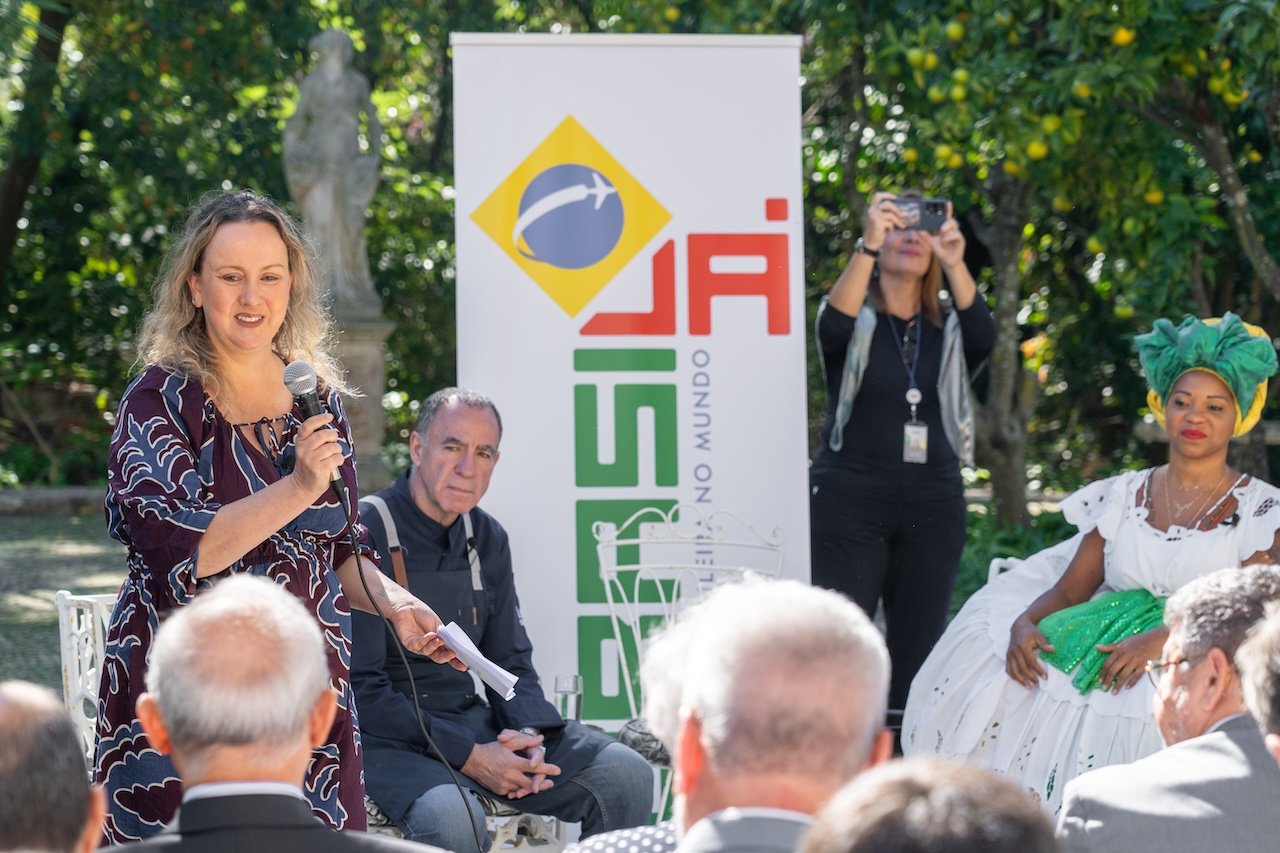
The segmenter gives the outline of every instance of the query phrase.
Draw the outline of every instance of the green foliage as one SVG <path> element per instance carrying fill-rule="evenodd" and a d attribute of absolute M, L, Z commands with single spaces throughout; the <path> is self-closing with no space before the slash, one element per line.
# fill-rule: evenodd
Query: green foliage
<path fill-rule="evenodd" d="M 1159 0 L 1118 6 L 1073 0 L 968 0 L 946 3 L 923 0 L 825 18 L 812 31 L 805 150 L 810 208 L 809 251 L 826 262 L 810 266 L 813 291 L 832 281 L 858 228 L 863 201 L 874 188 L 916 186 L 953 199 L 969 239 L 969 259 L 989 300 L 1006 306 L 1015 299 L 1025 365 L 1037 374 L 1041 394 L 1027 428 L 1032 485 L 1072 486 L 1105 472 L 1142 463 L 1146 451 L 1132 436 L 1132 423 L 1144 406 L 1145 389 L 1131 356 L 1131 337 L 1157 317 L 1234 310 L 1273 328 L 1279 291 L 1258 280 L 1267 272 L 1255 259 L 1280 239 L 1280 215 L 1273 192 L 1276 132 L 1267 130 L 1265 116 L 1277 91 L 1277 6 L 1269 2 L 1214 3 Z M 1245 185 L 1256 237 L 1233 219 L 1225 184 L 1233 170 Z M 1016 289 L 1002 291 L 991 266 L 1012 238 L 1018 251 Z M 1220 137 L 1226 154 L 1215 160 L 1210 142 Z"/>
<path fill-rule="evenodd" d="M 180 223 L 186 207 L 212 188 L 250 186 L 286 198 L 279 162 L 280 130 L 286 84 L 307 55 L 304 42 L 318 24 L 298 18 L 286 3 L 165 4 L 133 0 L 116 0 L 75 9 L 63 46 L 62 81 L 53 104 L 24 104 L 24 109 L 44 109 L 53 117 L 47 140 L 19 139 L 6 132 L 0 154 L 30 145 L 44 148 L 39 174 L 23 210 L 13 260 L 3 274 L 0 322 L 0 378 L 29 400 L 32 389 L 51 383 L 123 390 L 131 360 L 129 343 L 147 300 L 146 290 L 173 228 Z M 103 476 L 108 423 L 101 417 L 88 430 L 97 459 L 73 481 L 100 480 Z M 69 472 L 83 449 L 67 445 L 67 432 L 52 430 L 42 438 L 55 444 L 59 469 Z M 114 410 L 114 398 L 102 397 L 101 415 Z"/>
<path fill-rule="evenodd" d="M 281 164 L 281 131 L 310 62 L 307 41 L 325 26 L 351 31 L 383 124 L 381 185 L 369 212 L 367 239 L 374 284 L 396 329 L 387 346 L 389 442 L 402 439 L 424 394 L 455 379 L 452 86 L 448 38 L 450 32 L 795 33 L 802 37 L 806 281 L 810 312 L 838 274 L 860 229 L 864 202 L 876 188 L 913 186 L 953 199 L 969 242 L 969 260 L 989 301 L 1016 313 L 1021 358 L 1041 390 L 1027 430 L 1032 485 L 1065 487 L 1146 461 L 1152 452 L 1132 437 L 1146 394 L 1131 353 L 1130 338 L 1157 317 L 1234 309 L 1274 330 L 1280 317 L 1280 283 L 1266 277 L 1267 246 L 1280 245 L 1275 105 L 1280 96 L 1280 6 L 1270 0 L 1148 0 L 1113 5 L 1089 0 L 913 0 L 861 4 L 804 0 L 495 0 L 463 3 L 248 0 L 174 3 L 122 0 L 72 5 L 56 90 L 47 102 L 24 101 L 39 5 L 0 1 L 0 55 L 9 60 L 0 93 L 22 109 L 0 111 L 0 164 L 27 150 L 41 153 L 38 173 L 22 204 L 15 255 L 0 273 L 0 382 L 13 393 L 0 402 L 0 449 L 8 482 L 100 480 L 111 413 L 132 364 L 131 340 L 161 256 L 187 207 L 212 188 L 247 186 L 287 199 Z M 50 390 L 88 389 L 68 428 L 43 402 Z M 825 405 L 814 358 L 809 359 L 813 431 Z M 25 109 L 48 118 L 36 135 L 19 133 Z M 1227 203 L 1232 180 L 1248 191 L 1245 207 Z M 999 277 L 993 263 L 1012 253 L 1012 277 Z"/>
<path fill-rule="evenodd" d="M 951 610 L 953 616 L 973 593 L 987 582 L 991 561 L 996 558 L 1011 557 L 1022 559 L 1075 535 L 1076 530 L 1056 509 L 1040 513 L 1027 528 L 1001 529 L 996 526 L 994 514 L 988 504 L 972 504 L 969 508 L 968 534 L 959 569 Z"/>

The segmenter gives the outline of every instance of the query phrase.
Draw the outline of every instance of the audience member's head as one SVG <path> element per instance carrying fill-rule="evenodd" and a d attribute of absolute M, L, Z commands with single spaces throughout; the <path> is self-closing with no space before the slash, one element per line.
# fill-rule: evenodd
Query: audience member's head
<path fill-rule="evenodd" d="M 884 724 L 889 664 L 882 637 L 858 607 L 841 595 L 794 581 L 751 580 L 719 586 L 703 600 L 686 610 L 649 645 L 641 668 L 647 723 L 662 741 L 674 747 L 676 805 L 680 824 L 684 831 L 709 813 L 731 806 L 762 806 L 812 813 L 857 771 L 888 756 L 893 744 Z"/>
<path fill-rule="evenodd" d="M 934 760 L 912 760 L 887 763 L 858 776 L 830 799 L 803 840 L 799 853 L 1053 853 L 1057 848 L 1052 825 L 1040 806 L 1008 780 L 976 767 Z"/>
<path fill-rule="evenodd" d="M 61 701 L 49 689 L 21 681 L 0 681 L 0 851 L 47 851 L 57 853 L 94 850 L 100 836 L 105 804 L 101 789 L 90 785 L 82 739 Z"/>
<path fill-rule="evenodd" d="M 138 714 L 152 743 L 163 752 L 171 753 L 187 787 L 207 781 L 281 781 L 300 786 L 312 747 L 325 741 L 336 709 L 322 638 L 314 619 L 292 594 L 267 580 L 239 574 L 198 595 L 190 605 L 176 610 L 160 627 L 151 654 L 146 693 L 138 698 Z"/>
<path fill-rule="evenodd" d="M 1170 631 L 1162 651 L 1160 674 L 1153 704 L 1156 722 L 1167 745 L 1203 735 L 1223 718 L 1246 711 L 1238 673 L 1234 665 L 1234 655 L 1252 627 L 1263 618 L 1268 603 L 1280 599 L 1280 569 L 1275 566 L 1253 566 L 1220 570 L 1190 582 L 1169 597 L 1165 607 L 1165 623 Z"/>
<path fill-rule="evenodd" d="M 1272 604 L 1268 609 L 1268 616 L 1237 652 L 1236 661 L 1241 674 L 1246 705 L 1263 730 L 1268 749 L 1280 762 L 1280 605 Z"/>

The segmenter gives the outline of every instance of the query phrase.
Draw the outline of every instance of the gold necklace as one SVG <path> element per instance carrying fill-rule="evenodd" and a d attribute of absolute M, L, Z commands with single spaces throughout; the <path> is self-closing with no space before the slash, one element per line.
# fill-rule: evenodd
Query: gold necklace
<path fill-rule="evenodd" d="M 1190 529 L 1195 529 L 1203 518 L 1203 514 L 1210 506 L 1209 501 L 1218 494 L 1229 473 L 1230 468 L 1224 468 L 1223 474 L 1215 486 L 1210 490 L 1193 515 L 1191 523 L 1176 525 Z M 1164 484 L 1164 494 L 1166 505 L 1167 524 L 1173 527 L 1176 523 L 1173 509 L 1175 505 L 1170 498 L 1169 482 L 1170 476 L 1169 466 L 1166 465 Z M 1190 505 L 1189 501 L 1187 504 L 1177 504 L 1179 516 L 1185 516 L 1186 510 Z"/>

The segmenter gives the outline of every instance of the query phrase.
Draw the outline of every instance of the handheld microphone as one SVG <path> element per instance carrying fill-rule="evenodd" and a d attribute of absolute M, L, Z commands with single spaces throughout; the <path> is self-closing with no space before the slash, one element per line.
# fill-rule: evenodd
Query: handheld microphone
<path fill-rule="evenodd" d="M 306 361 L 294 361 L 285 366 L 283 377 L 285 386 L 293 396 L 305 419 L 326 412 L 317 394 L 317 375 L 313 367 Z M 351 513 L 350 504 L 345 485 L 338 468 L 332 471 L 330 483 L 349 519 Z M 328 428 L 334 428 L 331 423 Z"/>

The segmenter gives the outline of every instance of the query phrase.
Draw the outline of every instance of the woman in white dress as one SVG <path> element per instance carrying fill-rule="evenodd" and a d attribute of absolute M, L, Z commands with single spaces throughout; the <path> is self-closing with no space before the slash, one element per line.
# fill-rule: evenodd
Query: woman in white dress
<path fill-rule="evenodd" d="M 1070 778 L 1096 767 L 1135 760 L 1163 746 L 1151 713 L 1153 688 L 1144 674 L 1146 661 L 1159 658 L 1166 633 L 1162 623 L 1163 599 L 1190 580 L 1226 566 L 1280 562 L 1280 489 L 1231 469 L 1226 460 L 1229 441 L 1257 424 L 1266 395 L 1266 379 L 1276 372 L 1276 355 L 1268 334 L 1228 313 L 1219 321 L 1188 318 L 1177 327 L 1165 319 L 1135 341 L 1150 388 L 1148 402 L 1169 436 L 1169 464 L 1152 469 L 1129 472 L 1086 486 L 1062 502 L 1063 515 L 1080 530 L 1073 538 L 1030 557 L 977 592 L 957 615 L 913 681 L 905 712 L 902 741 L 906 755 L 935 755 L 980 765 L 1015 779 L 1053 815 L 1060 809 L 1063 787 Z"/>

